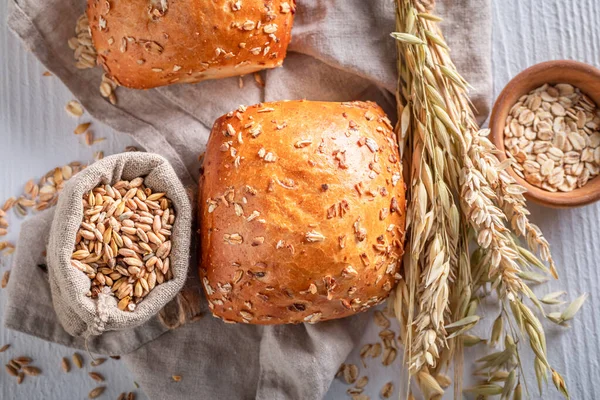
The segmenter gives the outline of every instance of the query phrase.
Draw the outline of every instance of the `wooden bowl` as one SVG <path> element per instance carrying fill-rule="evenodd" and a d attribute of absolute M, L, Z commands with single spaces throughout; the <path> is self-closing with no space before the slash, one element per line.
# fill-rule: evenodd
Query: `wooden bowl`
<path fill-rule="evenodd" d="M 494 105 L 490 121 L 491 139 L 499 150 L 498 158 L 502 161 L 506 159 L 504 143 L 504 133 L 505 123 L 510 109 L 518 100 L 521 96 L 545 84 L 568 83 L 578 88 L 598 105 L 600 101 L 600 70 L 584 63 L 568 60 L 558 60 L 540 63 L 524 70 L 511 80 L 503 90 Z M 532 185 L 515 173 L 513 169 L 509 167 L 508 172 L 523 186 L 528 190 L 524 197 L 544 206 L 559 208 L 566 208 L 580 206 L 592 203 L 600 199 L 600 174 L 592 179 L 585 185 L 570 192 L 550 192 Z"/>

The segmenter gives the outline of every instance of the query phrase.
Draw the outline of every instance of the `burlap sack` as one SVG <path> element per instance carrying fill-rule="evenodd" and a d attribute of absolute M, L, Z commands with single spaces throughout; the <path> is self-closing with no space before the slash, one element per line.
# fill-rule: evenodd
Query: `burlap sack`
<path fill-rule="evenodd" d="M 121 330 L 138 326 L 160 312 L 163 307 L 179 293 L 185 283 L 189 262 L 189 251 L 191 238 L 192 208 L 188 195 L 172 167 L 164 158 L 156 154 L 133 152 L 107 157 L 93 164 L 69 180 L 59 198 L 51 229 L 47 251 L 48 271 L 53 303 L 60 322 L 69 335 L 87 337 L 99 335 L 105 331 Z M 77 232 L 83 217 L 82 195 L 100 184 L 113 184 L 120 180 L 131 180 L 137 177 L 145 177 L 145 185 L 156 192 L 165 192 L 167 197 L 172 200 L 176 216 L 172 231 L 171 267 L 173 274 L 173 279 L 155 287 L 133 312 L 125 312 L 117 309 L 117 299 L 109 294 L 100 294 L 96 300 L 86 296 L 90 289 L 90 280 L 84 273 L 74 268 L 70 262 Z"/>

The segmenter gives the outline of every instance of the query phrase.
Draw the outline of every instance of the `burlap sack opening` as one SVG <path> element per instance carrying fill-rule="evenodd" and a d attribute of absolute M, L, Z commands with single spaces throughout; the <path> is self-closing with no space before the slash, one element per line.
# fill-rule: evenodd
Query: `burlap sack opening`
<path fill-rule="evenodd" d="M 63 327 L 70 335 L 87 337 L 101 334 L 105 331 L 121 330 L 135 327 L 147 321 L 172 300 L 182 288 L 186 279 L 189 262 L 189 252 L 191 237 L 192 209 L 188 195 L 169 162 L 158 154 L 131 152 L 111 156 L 94 163 L 68 181 L 60 196 L 52 224 L 47 252 L 49 278 L 54 308 Z M 156 192 L 165 192 L 167 197 L 172 201 L 176 215 L 172 231 L 172 248 L 170 256 L 173 279 L 155 287 L 133 312 L 125 312 L 118 309 L 116 297 L 101 294 L 96 300 L 85 296 L 91 285 L 89 278 L 70 264 L 70 260 L 76 237 L 83 215 L 82 195 L 100 184 L 113 184 L 120 180 L 131 180 L 137 177 L 145 177 L 145 185 Z"/>

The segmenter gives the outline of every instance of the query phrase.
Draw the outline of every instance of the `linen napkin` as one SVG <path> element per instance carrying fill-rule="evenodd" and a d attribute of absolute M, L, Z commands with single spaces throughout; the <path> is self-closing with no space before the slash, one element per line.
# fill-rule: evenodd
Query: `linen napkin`
<path fill-rule="evenodd" d="M 188 189 L 194 191 L 198 174 L 198 155 L 203 152 L 213 121 L 239 105 L 286 99 L 300 99 L 332 101 L 369 100 L 378 102 L 393 119 L 395 109 L 393 93 L 396 83 L 395 44 L 388 34 L 394 30 L 394 5 L 392 0 L 298 0 L 292 42 L 283 67 L 263 72 L 265 87 L 256 86 L 251 77 L 243 78 L 244 86 L 240 89 L 238 78 L 138 91 L 118 88 L 118 106 L 113 106 L 97 94 L 101 70 L 76 70 L 67 41 L 73 34 L 75 22 L 84 11 L 85 0 L 10 0 L 9 25 L 46 67 L 61 79 L 96 119 L 132 136 L 148 151 L 160 154 L 169 160 Z M 321 399 L 326 392 L 337 369 L 360 338 L 369 314 L 312 325 L 261 327 L 224 324 L 211 317 L 203 300 L 199 306 L 206 315 L 195 323 L 188 323 L 172 331 L 178 322 L 165 327 L 166 318 L 155 318 L 134 330 L 125 338 L 114 335 L 103 335 L 90 344 L 90 350 L 109 354 L 130 353 L 124 358 L 150 398 L 171 399 L 193 398 L 206 399 Z M 24 224 L 19 243 L 28 243 L 28 250 L 17 249 L 5 324 L 10 328 L 74 347 L 81 347 L 82 343 L 62 330 L 51 307 L 47 280 L 37 268 L 45 242 L 49 231 L 48 214 L 41 215 Z M 438 0 L 437 13 L 445 18 L 444 29 L 458 67 L 473 86 L 472 98 L 481 122 L 487 117 L 491 93 L 491 21 L 489 0 Z M 183 292 L 192 307 L 196 307 L 197 279 L 192 273 Z M 177 385 L 170 384 L 170 375 L 184 376 Z M 36 288 L 34 297 L 31 290 L 32 285 Z"/>

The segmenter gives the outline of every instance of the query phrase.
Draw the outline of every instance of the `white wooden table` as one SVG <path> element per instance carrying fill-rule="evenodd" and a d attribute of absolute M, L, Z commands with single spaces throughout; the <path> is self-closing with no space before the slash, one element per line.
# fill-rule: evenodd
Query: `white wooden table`
<path fill-rule="evenodd" d="M 38 178 L 52 168 L 76 160 L 90 162 L 95 151 L 102 150 L 107 154 L 118 152 L 133 143 L 131 139 L 97 123 L 93 126 L 97 137 L 107 137 L 106 141 L 90 148 L 71 132 L 79 122 L 65 114 L 64 106 L 72 97 L 66 88 L 54 77 L 43 77 L 44 68 L 6 29 L 6 2 L 2 1 L 0 9 L 0 201 L 21 193 L 24 183 L 31 178 Z M 600 300 L 597 294 L 600 287 L 600 244 L 600 203 L 575 210 L 553 210 L 532 206 L 532 217 L 542 228 L 551 244 L 561 275 L 561 282 L 551 282 L 536 289 L 538 295 L 565 288 L 573 299 L 578 293 L 587 292 L 592 295 L 569 331 L 548 326 L 549 361 L 565 375 L 573 399 L 597 399 L 597 384 L 600 380 Z M 529 65 L 551 59 L 570 58 L 586 62 L 600 67 L 600 0 L 493 0 L 493 51 L 494 93 L 498 94 L 510 78 Z M 10 357 L 25 354 L 31 356 L 44 371 L 43 377 L 27 380 L 19 387 L 4 371 L 0 369 L 0 399 L 66 399 L 85 398 L 95 383 L 82 371 L 74 371 L 67 377 L 60 371 L 60 358 L 73 354 L 70 349 L 7 330 L 0 325 L 0 346 L 9 342 L 12 348 L 0 356 L 3 365 Z M 134 390 L 133 378 L 121 362 L 111 360 L 97 369 L 107 377 L 108 389 L 103 398 L 116 398 L 120 392 Z M 365 391 L 375 400 L 384 383 L 397 380 L 400 372 L 399 364 L 384 369 L 372 360 L 367 368 L 360 371 L 371 378 Z M 343 399 L 348 386 L 336 380 L 326 399 Z M 18 233 L 18 219 L 12 216 L 9 240 L 15 241 Z M 364 344 L 376 341 L 378 330 L 373 326 L 366 334 Z M 467 367 L 477 356 L 477 350 L 468 350 L 466 358 Z M 544 399 L 559 399 L 559 395 L 551 387 Z M 477 328 L 482 335 L 489 335 L 490 328 L 484 324 Z M 5 294 L 0 290 L 0 310 L 6 304 Z M 0 274 L 10 266 L 0 264 Z M 354 353 L 350 361 L 359 364 L 358 359 Z M 532 398 L 537 398 L 537 391 L 532 387 Z M 531 357 L 527 356 L 524 363 L 530 366 Z M 529 373 L 528 380 L 533 383 L 536 379 Z M 140 389 L 137 398 L 144 398 Z"/>

